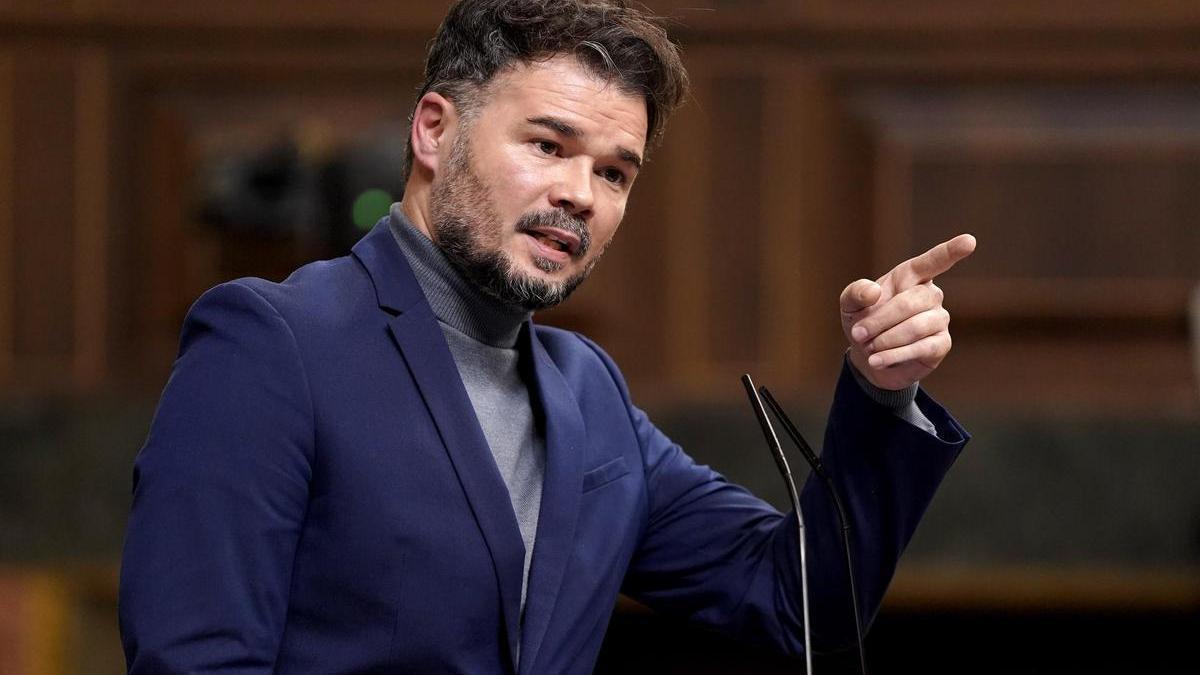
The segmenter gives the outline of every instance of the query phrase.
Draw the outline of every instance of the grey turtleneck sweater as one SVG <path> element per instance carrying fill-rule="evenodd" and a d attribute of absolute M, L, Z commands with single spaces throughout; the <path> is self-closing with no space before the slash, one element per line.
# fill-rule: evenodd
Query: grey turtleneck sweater
<path fill-rule="evenodd" d="M 460 275 L 438 247 L 431 240 L 408 222 L 399 204 L 392 205 L 389 226 L 437 318 L 450 349 L 487 442 L 508 491 L 525 548 L 520 608 L 523 616 L 531 560 L 534 549 L 544 475 L 545 459 L 544 436 L 531 405 L 529 380 L 533 369 L 522 362 L 530 356 L 521 354 L 516 345 L 521 327 L 532 313 L 503 305 L 484 293 Z M 917 385 L 901 391 L 878 390 L 851 366 L 854 376 L 867 395 L 908 422 L 936 436 L 936 427 L 922 414 L 915 402 Z"/>
<path fill-rule="evenodd" d="M 488 445 L 510 496 L 524 546 L 524 564 L 521 591 L 521 609 L 523 613 L 539 515 L 545 463 L 544 435 L 538 425 L 530 398 L 530 383 L 525 379 L 533 370 L 522 362 L 530 357 L 519 352 L 517 343 L 522 324 L 529 318 L 531 312 L 502 305 L 480 291 L 461 275 L 431 240 L 409 224 L 397 203 L 391 209 L 390 228 L 440 324 Z"/>

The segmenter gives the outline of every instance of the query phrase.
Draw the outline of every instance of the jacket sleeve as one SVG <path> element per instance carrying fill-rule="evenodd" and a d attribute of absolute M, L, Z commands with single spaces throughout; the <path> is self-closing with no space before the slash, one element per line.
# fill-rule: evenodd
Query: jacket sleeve
<path fill-rule="evenodd" d="M 648 522 L 626 578 L 624 592 L 650 607 L 737 635 L 742 640 L 765 645 L 796 656 L 804 651 L 796 513 L 785 515 L 710 469 L 698 464 L 654 427 L 643 412 L 629 406 L 644 457 L 649 507 Z M 858 590 L 865 623 L 870 621 L 879 607 L 898 560 L 940 482 L 969 436 L 935 401 L 920 393 L 917 403 L 940 432 L 935 437 L 895 416 L 892 411 L 869 399 L 853 379 L 846 364 L 839 380 L 825 438 L 822 462 L 839 487 L 851 523 Z M 801 507 L 805 516 L 809 569 L 813 651 L 829 651 L 853 645 L 855 633 L 844 554 L 836 514 L 823 484 L 811 478 L 802 490 Z M 766 452 L 757 446 L 746 452 Z"/>
<path fill-rule="evenodd" d="M 129 673 L 268 673 L 273 670 L 287 611 L 292 562 L 307 503 L 313 448 L 312 404 L 293 332 L 273 306 L 246 283 L 233 282 L 214 288 L 198 300 L 185 319 L 179 355 L 161 399 L 146 443 L 135 461 L 132 505 L 120 575 L 119 610 L 122 639 Z"/>

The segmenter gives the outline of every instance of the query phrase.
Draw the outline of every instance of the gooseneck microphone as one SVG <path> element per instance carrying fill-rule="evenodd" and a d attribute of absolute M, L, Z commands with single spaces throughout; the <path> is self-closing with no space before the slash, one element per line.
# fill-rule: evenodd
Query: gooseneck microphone
<path fill-rule="evenodd" d="M 793 442 L 810 465 L 813 471 L 824 483 L 833 501 L 842 531 L 842 539 L 844 544 L 856 632 L 861 672 L 867 675 L 863 629 L 858 601 L 851 549 L 850 528 L 839 493 L 824 467 L 819 456 L 815 453 L 766 386 L 761 386 L 759 390 L 771 411 L 782 424 Z M 786 479 L 791 484 L 791 476 Z M 786 462 L 780 468 L 786 467 Z"/>
<path fill-rule="evenodd" d="M 749 374 L 744 374 L 741 379 L 772 454 L 784 480 L 796 515 L 801 574 L 802 612 L 805 662 L 807 675 L 812 675 L 812 657 L 807 565 L 806 552 L 805 527 L 797 490 L 786 458 L 782 450 L 780 443 L 753 382 Z"/>

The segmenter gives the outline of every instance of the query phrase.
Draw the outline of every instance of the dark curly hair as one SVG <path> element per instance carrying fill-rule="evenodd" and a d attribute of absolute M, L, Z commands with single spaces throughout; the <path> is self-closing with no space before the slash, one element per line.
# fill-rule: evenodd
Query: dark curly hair
<path fill-rule="evenodd" d="M 645 98 L 648 123 L 647 133 L 648 145 L 655 146 L 661 137 L 667 118 L 686 98 L 689 80 L 677 47 L 652 17 L 620 0 L 460 0 L 451 7 L 430 46 L 425 69 L 425 80 L 417 99 L 434 90 L 453 102 L 467 121 L 479 106 L 487 84 L 499 73 L 514 65 L 571 53 L 597 76 L 616 83 L 624 92 Z M 412 168 L 412 151 L 410 138 L 406 158 L 406 175 Z"/>

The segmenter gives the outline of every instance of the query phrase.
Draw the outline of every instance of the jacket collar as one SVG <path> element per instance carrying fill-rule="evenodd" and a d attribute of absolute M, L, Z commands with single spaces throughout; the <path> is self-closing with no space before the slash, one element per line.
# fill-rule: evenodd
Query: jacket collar
<path fill-rule="evenodd" d="M 384 217 L 369 233 L 353 246 L 352 254 L 365 268 L 373 283 L 379 307 L 393 314 L 401 313 L 425 301 L 424 295 L 404 255 L 394 240 L 389 228 L 388 219 Z"/>
<path fill-rule="evenodd" d="M 437 320 L 384 218 L 352 251 L 373 281 L 379 307 L 389 314 L 388 328 L 417 385 L 444 444 L 491 555 L 500 592 L 510 655 L 516 653 L 517 635 L 521 634 L 520 673 L 533 672 L 538 652 L 549 627 L 559 591 L 575 545 L 575 529 L 579 512 L 583 470 L 581 455 L 587 436 L 579 405 L 566 380 L 538 338 L 530 320 L 522 331 L 522 346 L 532 358 L 534 372 L 532 398 L 545 420 L 546 465 L 537 537 L 527 591 L 524 627 L 518 634 L 524 547 L 510 499 Z"/>

